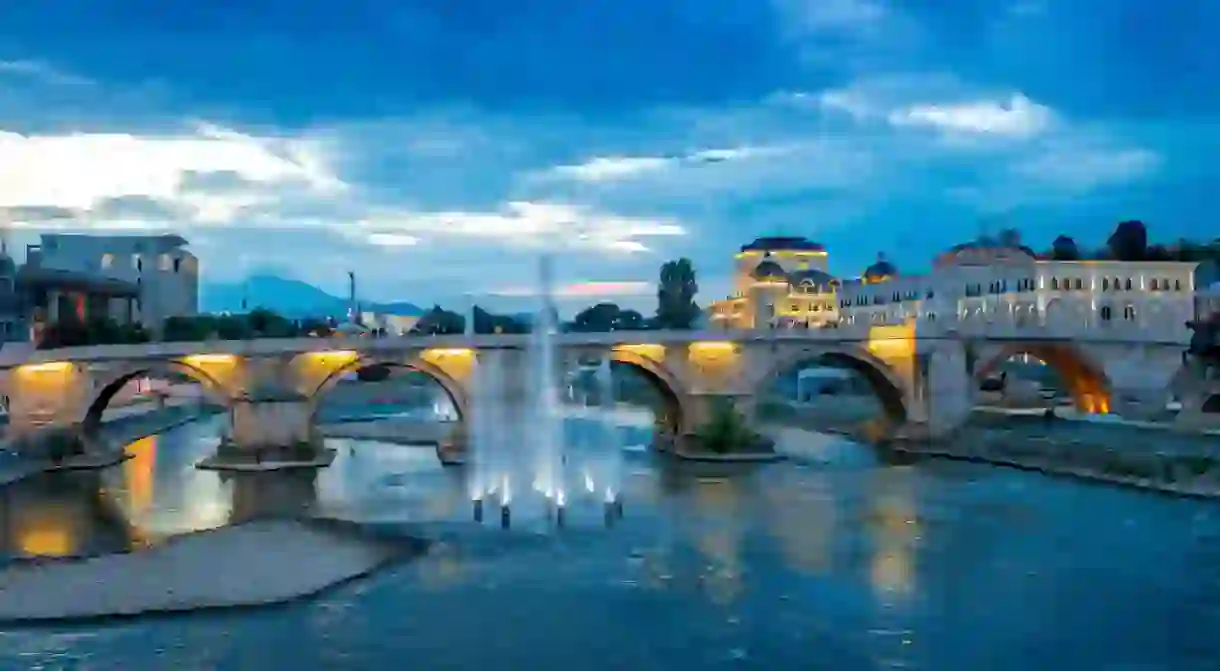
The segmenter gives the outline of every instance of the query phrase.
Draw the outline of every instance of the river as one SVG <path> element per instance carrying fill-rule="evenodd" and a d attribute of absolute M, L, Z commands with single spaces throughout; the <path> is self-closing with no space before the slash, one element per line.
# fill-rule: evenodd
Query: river
<path fill-rule="evenodd" d="M 227 478 L 192 468 L 214 442 L 218 421 L 209 419 L 131 444 L 132 460 L 101 475 L 73 474 L 29 480 L 3 490 L 0 500 L 1 554 L 105 552 L 271 512 L 313 509 L 437 539 L 430 554 L 303 604 L 283 608 L 85 625 L 0 631 L 0 669 L 286 669 L 373 668 L 591 670 L 654 669 L 927 669 L 941 671 L 1060 669 L 1216 669 L 1220 645 L 1220 509 L 1216 505 L 981 466 L 932 461 L 903 466 L 879 464 L 864 447 L 854 455 L 725 471 L 675 467 L 646 452 L 628 450 L 624 519 L 605 529 L 597 503 L 574 503 L 567 530 L 524 524 L 509 531 L 472 523 L 460 471 L 441 468 L 431 450 L 366 442 L 334 441 L 340 452 L 334 466 L 309 476 Z"/>

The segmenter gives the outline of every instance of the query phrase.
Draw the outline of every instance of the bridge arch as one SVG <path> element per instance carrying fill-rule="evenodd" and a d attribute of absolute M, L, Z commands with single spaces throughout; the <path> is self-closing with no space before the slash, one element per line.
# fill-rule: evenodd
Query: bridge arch
<path fill-rule="evenodd" d="M 978 361 L 974 369 L 975 386 L 994 374 L 1004 362 L 1015 356 L 1028 355 L 1041 361 L 1058 373 L 1077 407 L 1080 411 L 1108 413 L 1112 405 L 1112 385 L 1105 371 L 1104 365 L 1075 344 L 1063 342 L 1015 342 L 1004 344 L 998 351 Z"/>
<path fill-rule="evenodd" d="M 664 405 L 658 418 L 658 423 L 674 436 L 688 428 L 687 423 L 691 417 L 687 405 L 687 390 L 677 377 L 661 362 L 645 354 L 630 348 L 616 347 L 609 352 L 611 362 L 626 366 L 640 373 L 658 393 Z"/>
<path fill-rule="evenodd" d="M 906 401 L 908 383 L 886 362 L 862 347 L 828 347 L 822 346 L 802 349 L 781 354 L 766 368 L 766 372 L 751 385 L 753 391 L 752 398 L 756 399 L 785 372 L 810 364 L 820 364 L 847 369 L 857 373 L 866 381 L 881 406 L 886 418 L 892 426 L 902 425 L 908 418 L 908 409 Z"/>
<path fill-rule="evenodd" d="M 168 359 L 135 362 L 103 377 L 101 383 L 91 390 L 83 414 L 79 419 L 83 430 L 88 434 L 94 433 L 101 425 L 103 415 L 111 402 L 123 387 L 131 381 L 141 376 L 179 374 L 189 378 L 200 384 L 206 397 L 221 405 L 228 406 L 235 395 L 234 391 L 225 386 L 219 379 L 201 367 L 180 360 Z"/>
<path fill-rule="evenodd" d="M 311 400 L 311 421 L 315 420 L 319 407 L 318 401 L 336 386 L 344 375 L 366 369 L 381 367 L 416 371 L 429 377 L 439 385 L 449 398 L 452 403 L 460 421 L 465 421 L 469 407 L 469 396 L 462 383 L 447 373 L 439 366 L 424 359 L 418 355 L 411 357 L 383 357 L 362 355 L 351 359 L 333 369 L 322 379 L 313 386 L 302 391 Z"/>

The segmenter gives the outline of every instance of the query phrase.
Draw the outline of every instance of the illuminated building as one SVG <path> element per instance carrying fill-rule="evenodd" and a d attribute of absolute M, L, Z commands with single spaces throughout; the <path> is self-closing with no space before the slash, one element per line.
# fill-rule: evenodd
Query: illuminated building
<path fill-rule="evenodd" d="M 723 300 L 714 302 L 709 309 L 713 324 L 728 328 L 764 328 L 770 325 L 797 326 L 818 328 L 838 321 L 834 289 L 839 282 L 828 273 L 827 254 L 824 246 L 801 237 L 764 237 L 742 246 L 736 257 L 733 295 Z"/>
<path fill-rule="evenodd" d="M 828 272 L 828 253 L 822 245 L 799 237 L 764 237 L 743 246 L 736 256 L 733 295 L 710 305 L 711 323 L 726 328 L 818 328 L 845 325 L 893 325 L 914 322 L 954 321 L 966 328 L 972 323 L 1009 324 L 1015 327 L 1051 327 L 1068 331 L 1124 326 L 1133 327 L 1168 341 L 1185 338 L 1186 325 L 1195 315 L 1195 262 L 1094 260 L 1068 261 L 1040 259 L 1027 247 L 984 238 L 955 246 L 935 258 L 929 273 L 906 276 L 882 255 L 857 278 L 836 278 Z"/>

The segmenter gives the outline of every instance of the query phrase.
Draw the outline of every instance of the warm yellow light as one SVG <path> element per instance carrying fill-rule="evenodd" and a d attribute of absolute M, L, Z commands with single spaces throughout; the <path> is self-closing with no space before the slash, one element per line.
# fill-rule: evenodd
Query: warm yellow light
<path fill-rule="evenodd" d="M 62 526 L 52 524 L 23 529 L 19 534 L 18 544 L 22 553 L 29 556 L 61 557 L 73 554 L 76 545 L 70 531 Z"/>
<path fill-rule="evenodd" d="M 183 362 L 188 365 L 195 366 L 213 364 L 232 363 L 236 358 L 230 354 L 198 354 L 196 355 L 190 355 L 183 358 Z"/>
<path fill-rule="evenodd" d="M 424 357 L 441 357 L 464 356 L 473 356 L 474 350 L 467 348 L 432 348 L 424 351 Z"/>
<path fill-rule="evenodd" d="M 689 344 L 692 350 L 711 351 L 732 351 L 736 349 L 736 344 L 730 341 L 702 341 Z"/>
<path fill-rule="evenodd" d="M 33 373 L 54 372 L 62 372 L 72 367 L 72 362 L 62 361 L 54 361 L 35 364 L 29 364 L 20 367 L 20 370 Z"/>
<path fill-rule="evenodd" d="M 656 361 L 663 361 L 665 354 L 665 346 L 657 344 L 623 344 L 613 348 L 614 352 L 628 354 L 635 354 Z"/>
<path fill-rule="evenodd" d="M 321 359 L 354 359 L 358 356 L 357 352 L 349 350 L 335 350 L 333 351 L 329 351 L 311 352 L 310 355 Z"/>

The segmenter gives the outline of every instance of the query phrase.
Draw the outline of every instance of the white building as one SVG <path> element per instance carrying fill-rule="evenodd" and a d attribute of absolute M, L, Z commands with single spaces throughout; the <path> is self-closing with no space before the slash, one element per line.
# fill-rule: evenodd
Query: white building
<path fill-rule="evenodd" d="M 31 245 L 27 251 L 27 264 L 33 267 L 98 275 L 126 281 L 137 285 L 139 293 L 137 318 L 147 328 L 159 330 L 165 319 L 172 316 L 190 316 L 198 313 L 199 278 L 199 260 L 186 249 L 187 241 L 180 236 L 171 234 L 142 236 L 107 236 L 43 234 L 39 245 Z"/>
<path fill-rule="evenodd" d="M 974 323 L 1053 327 L 1069 331 L 1133 326 L 1154 339 L 1177 341 L 1189 336 L 1186 324 L 1194 316 L 1194 273 L 1197 262 L 1116 261 L 1106 260 L 1072 261 L 1039 260 L 1026 249 L 976 243 L 958 246 L 936 258 L 930 274 L 905 276 L 883 260 L 868 269 L 861 279 L 843 281 L 838 294 L 840 318 L 848 324 L 898 324 L 913 318 L 922 322 L 955 317 L 963 329 Z"/>

